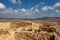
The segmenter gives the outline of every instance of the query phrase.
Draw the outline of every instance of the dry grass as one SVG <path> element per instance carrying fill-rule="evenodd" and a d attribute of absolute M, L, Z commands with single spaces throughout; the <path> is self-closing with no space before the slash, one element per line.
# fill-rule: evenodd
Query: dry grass
<path fill-rule="evenodd" d="M 4 40 L 2 39 L 6 40 L 54 40 L 52 35 L 56 36 L 55 37 L 55 40 L 60 40 L 60 22 L 54 21 L 55 22 L 49 21 L 44 20 L 46 21 L 44 21 L 40 20 L 42 21 L 38 20 L 31 21 L 29 20 L 23 20 L 19 21 L 10 21 L 6 22 L 8 21 L 4 22 L 2 22 L 4 21 L 0 22 L 0 40 Z M 53 39 L 51 39 L 51 38 L 52 38 Z"/>

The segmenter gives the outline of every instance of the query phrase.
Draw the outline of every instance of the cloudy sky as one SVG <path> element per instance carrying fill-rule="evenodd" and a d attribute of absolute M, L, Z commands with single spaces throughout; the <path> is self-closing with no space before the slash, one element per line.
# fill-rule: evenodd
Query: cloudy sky
<path fill-rule="evenodd" d="M 60 0 L 0 0 L 0 18 L 35 18 L 48 17 L 60 17 Z"/>

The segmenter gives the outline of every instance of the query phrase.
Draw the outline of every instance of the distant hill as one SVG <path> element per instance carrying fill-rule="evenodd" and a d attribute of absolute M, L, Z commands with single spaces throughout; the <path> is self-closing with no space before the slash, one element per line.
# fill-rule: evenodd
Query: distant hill
<path fill-rule="evenodd" d="M 43 17 L 42 18 L 38 18 L 35 20 L 60 20 L 60 17 Z"/>
<path fill-rule="evenodd" d="M 33 19 L 25 18 L 0 18 L 1 21 L 1 19 L 5 20 L 3 19 L 8 20 L 60 20 L 60 17 L 44 17 L 40 18 L 37 18 Z"/>

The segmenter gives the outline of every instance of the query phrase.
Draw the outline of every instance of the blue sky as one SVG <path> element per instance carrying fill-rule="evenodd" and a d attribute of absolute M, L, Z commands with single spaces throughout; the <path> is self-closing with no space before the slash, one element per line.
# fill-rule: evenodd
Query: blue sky
<path fill-rule="evenodd" d="M 0 18 L 35 18 L 48 17 L 60 17 L 60 0 L 0 0 Z"/>

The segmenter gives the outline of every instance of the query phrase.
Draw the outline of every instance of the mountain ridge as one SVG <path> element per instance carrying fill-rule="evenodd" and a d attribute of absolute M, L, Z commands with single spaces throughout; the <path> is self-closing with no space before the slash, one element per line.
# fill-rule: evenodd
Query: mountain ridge
<path fill-rule="evenodd" d="M 26 20 L 60 20 L 60 17 L 42 17 L 40 18 L 32 18 L 34 19 L 28 18 L 0 18 L 1 19 L 11 20 L 9 19 L 17 20 L 21 20 L 19 19 Z"/>

